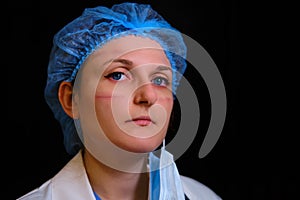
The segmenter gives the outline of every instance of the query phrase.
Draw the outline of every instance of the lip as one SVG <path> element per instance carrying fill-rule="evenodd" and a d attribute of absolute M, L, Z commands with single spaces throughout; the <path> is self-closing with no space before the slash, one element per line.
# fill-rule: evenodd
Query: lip
<path fill-rule="evenodd" d="M 133 122 L 137 125 L 142 126 L 147 126 L 151 124 L 152 122 L 153 124 L 153 122 L 149 116 L 139 116 L 141 117 L 137 117 L 130 120 L 125 121 L 128 122 Z"/>

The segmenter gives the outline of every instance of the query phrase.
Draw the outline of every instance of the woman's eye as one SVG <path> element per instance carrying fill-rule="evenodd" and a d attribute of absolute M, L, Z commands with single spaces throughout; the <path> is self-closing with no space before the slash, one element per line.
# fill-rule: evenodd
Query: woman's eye
<path fill-rule="evenodd" d="M 126 77 L 124 73 L 122 72 L 113 72 L 109 74 L 104 77 L 109 78 L 117 81 L 124 80 Z"/>
<path fill-rule="evenodd" d="M 152 82 L 154 84 L 160 86 L 168 86 L 169 85 L 169 81 L 165 78 L 161 77 L 157 77 L 153 79 Z"/>

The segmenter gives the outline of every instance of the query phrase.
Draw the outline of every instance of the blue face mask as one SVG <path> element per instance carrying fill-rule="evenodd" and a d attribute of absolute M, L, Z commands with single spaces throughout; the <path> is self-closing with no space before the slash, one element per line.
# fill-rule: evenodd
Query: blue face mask
<path fill-rule="evenodd" d="M 184 193 L 183 188 L 178 170 L 174 161 L 173 155 L 165 150 L 165 140 L 161 151 L 160 159 L 152 153 L 149 154 L 150 181 L 150 200 L 185 200 Z M 158 186 L 159 183 L 159 188 Z"/>

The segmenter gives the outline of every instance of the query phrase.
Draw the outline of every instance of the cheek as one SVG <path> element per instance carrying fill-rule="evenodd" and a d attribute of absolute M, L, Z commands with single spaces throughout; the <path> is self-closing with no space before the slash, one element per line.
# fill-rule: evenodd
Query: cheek
<path fill-rule="evenodd" d="M 112 97 L 111 93 L 107 92 L 96 92 L 95 97 L 95 109 L 98 120 L 99 123 L 103 122 L 107 120 L 111 120 L 112 114 Z"/>
<path fill-rule="evenodd" d="M 111 119 L 111 118 L 113 115 L 114 112 L 114 117 L 116 117 L 116 115 L 123 115 L 122 113 L 126 112 L 127 109 L 128 111 L 128 97 L 127 97 L 124 95 L 111 95 L 111 93 L 106 93 L 100 92 L 102 93 L 97 93 L 95 96 L 95 107 L 97 114 L 98 118 L 102 116 L 101 120 L 103 120 L 103 118 L 112 120 Z"/>
<path fill-rule="evenodd" d="M 166 97 L 162 98 L 159 98 L 158 103 L 164 107 L 168 113 L 170 113 L 173 107 L 173 97 Z"/>
<path fill-rule="evenodd" d="M 111 107 L 111 102 L 112 98 L 111 94 L 107 93 L 96 93 L 95 98 L 95 104 L 96 110 L 102 110 L 106 108 L 107 109 Z"/>
<path fill-rule="evenodd" d="M 166 97 L 162 97 L 160 98 L 159 98 L 155 105 L 152 106 L 150 110 L 150 115 L 153 116 L 156 121 L 157 125 L 161 127 L 167 127 L 169 122 L 173 106 L 173 98 Z"/>

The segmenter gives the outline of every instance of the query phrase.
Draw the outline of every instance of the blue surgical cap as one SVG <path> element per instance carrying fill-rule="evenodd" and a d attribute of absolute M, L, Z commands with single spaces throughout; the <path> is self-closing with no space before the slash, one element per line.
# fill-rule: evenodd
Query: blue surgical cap
<path fill-rule="evenodd" d="M 106 43 L 113 39 L 128 35 L 135 35 L 152 39 L 158 42 L 164 49 L 173 69 L 173 76 L 172 91 L 175 93 L 179 81 L 186 68 L 186 48 L 181 33 L 174 28 L 160 15 L 147 4 L 129 3 L 114 4 L 111 8 L 100 6 L 93 8 L 86 8 L 80 16 L 69 23 L 56 33 L 53 39 L 53 46 L 50 55 L 48 67 L 48 73 L 47 82 L 45 90 L 45 97 L 47 103 L 53 112 L 55 117 L 60 123 L 62 127 L 64 136 L 64 143 L 66 150 L 69 154 L 74 155 L 83 145 L 77 132 L 74 124 L 74 120 L 65 113 L 59 102 L 58 95 L 58 89 L 61 82 L 66 81 L 72 82 L 76 78 L 76 74 L 87 57 L 97 49 L 102 47 Z"/>

